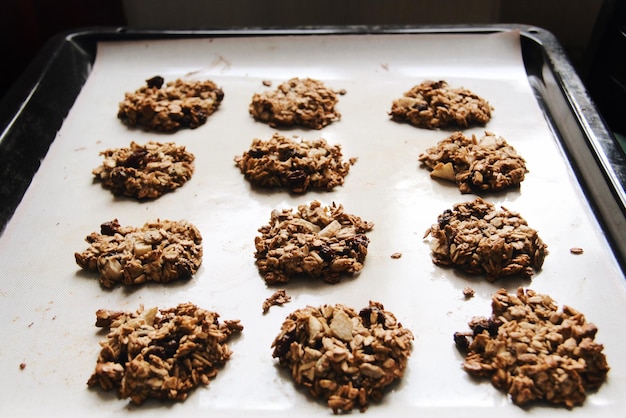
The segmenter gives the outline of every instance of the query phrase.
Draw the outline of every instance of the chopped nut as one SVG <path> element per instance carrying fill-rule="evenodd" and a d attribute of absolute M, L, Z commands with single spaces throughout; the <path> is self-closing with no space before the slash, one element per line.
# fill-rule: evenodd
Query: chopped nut
<path fill-rule="evenodd" d="M 508 393 L 514 403 L 521 406 L 533 401 L 540 400 L 570 408 L 582 404 L 586 398 L 586 390 L 597 390 L 605 380 L 609 369 L 602 345 L 593 341 L 598 328 L 587 322 L 582 314 L 565 305 L 559 313 L 557 304 L 550 296 L 538 294 L 530 289 L 518 288 L 516 295 L 508 294 L 505 289 L 498 290 L 492 298 L 492 314 L 490 318 L 476 317 L 469 323 L 472 333 L 455 333 L 454 339 L 459 350 L 465 353 L 464 370 L 474 376 L 491 379 L 493 386 Z"/>
<path fill-rule="evenodd" d="M 441 162 L 437 162 L 433 168 L 432 166 L 431 177 L 434 177 L 450 181 L 456 181 L 456 175 L 453 166 L 451 162 L 446 162 L 445 164 Z"/>
<path fill-rule="evenodd" d="M 91 246 L 81 253 L 75 252 L 76 263 L 85 270 L 100 273 L 99 281 L 103 287 L 112 288 L 118 284 L 135 285 L 150 281 L 164 283 L 189 278 L 196 273 L 202 261 L 202 238 L 198 229 L 193 225 L 185 221 L 169 221 L 169 220 L 149 222 L 140 228 L 132 227 L 122 227 L 116 219 L 102 224 L 100 234 L 93 232 L 85 238 Z"/>
<path fill-rule="evenodd" d="M 287 295 L 285 289 L 279 289 L 264 301 L 262 308 L 263 308 L 263 313 L 267 313 L 271 306 L 282 305 L 291 301 L 291 296 Z"/>
<path fill-rule="evenodd" d="M 328 88 L 320 81 L 309 78 L 304 79 L 292 78 L 278 86 L 274 92 L 254 93 L 249 109 L 250 113 L 256 119 L 268 123 L 271 127 L 290 126 L 298 125 L 314 129 L 320 129 L 341 118 L 341 114 L 334 109 L 338 101 L 336 92 Z"/>
<path fill-rule="evenodd" d="M 181 186 L 190 179 L 194 171 L 194 155 L 186 151 L 184 146 L 177 146 L 173 143 L 167 143 L 149 142 L 142 146 L 132 141 L 129 148 L 108 149 L 100 153 L 104 158 L 103 164 L 92 171 L 93 175 L 101 182 L 103 187 L 110 189 L 113 195 L 133 197 L 140 199 L 154 199 Z"/>
<path fill-rule="evenodd" d="M 320 278 L 329 283 L 338 283 L 342 274 L 353 274 L 361 270 L 366 257 L 369 240 L 365 233 L 373 228 L 373 223 L 361 220 L 359 217 L 345 213 L 342 205 L 323 206 L 319 201 L 314 201 L 307 205 L 299 205 L 296 213 L 292 209 L 274 210 L 271 215 L 269 223 L 258 230 L 263 234 L 255 238 L 255 256 L 258 269 L 268 284 L 284 283 L 296 276 L 306 276 L 314 278 Z"/>
<path fill-rule="evenodd" d="M 412 348 L 413 333 L 399 324 L 393 314 L 385 310 L 379 302 L 372 302 L 359 313 L 344 305 L 324 305 L 318 308 L 312 307 L 296 310 L 285 319 L 280 332 L 273 342 L 273 357 L 278 359 L 281 366 L 290 371 L 295 384 L 305 387 L 313 397 L 325 400 L 334 413 L 350 411 L 355 408 L 365 411 L 371 401 L 379 401 L 383 396 L 387 387 L 403 376 Z"/>
<path fill-rule="evenodd" d="M 432 170 L 430 176 L 456 182 L 461 192 L 465 194 L 492 191 L 499 191 L 518 186 L 524 179 L 527 172 L 525 161 L 505 139 L 490 132 L 485 132 L 485 136 L 478 140 L 475 136 L 467 137 L 461 132 L 456 132 L 439 142 L 436 146 L 429 148 L 419 156 L 419 161 Z"/>
<path fill-rule="evenodd" d="M 335 187 L 343 184 L 351 166 L 355 163 L 356 159 L 350 159 L 347 163 L 342 160 L 341 145 L 330 146 L 323 138 L 314 141 L 302 140 L 298 142 L 275 133 L 269 141 L 254 140 L 249 151 L 244 152 L 242 156 L 235 157 L 234 161 L 246 179 L 255 185 L 268 188 L 280 187 L 285 188 L 294 193 L 303 193 L 310 189 L 315 190 L 331 191 Z"/>
<path fill-rule="evenodd" d="M 347 342 L 352 340 L 352 333 L 353 329 L 352 322 L 349 316 L 342 310 L 338 310 L 333 316 L 333 318 L 330 324 L 330 330 L 332 335 L 342 340 Z"/>
<path fill-rule="evenodd" d="M 484 274 L 489 282 L 499 278 L 514 275 L 529 278 L 534 274 L 534 269 L 540 269 L 548 252 L 547 247 L 534 229 L 530 228 L 521 216 L 504 208 L 497 210 L 494 205 L 479 198 L 475 200 L 454 205 L 453 209 L 446 209 L 438 218 L 438 223 L 427 230 L 424 237 L 431 235 L 433 239 L 430 244 L 433 263 L 443 266 L 453 266 L 471 274 Z"/>
<path fill-rule="evenodd" d="M 414 87 L 403 95 L 403 97 L 393 101 L 390 115 L 394 121 L 407 122 L 417 127 L 430 129 L 443 128 L 450 126 L 456 126 L 460 128 L 466 128 L 473 124 L 484 125 L 490 120 L 492 108 L 488 102 L 465 88 L 452 88 L 444 81 L 437 82 L 428 80 Z"/>
<path fill-rule="evenodd" d="M 205 123 L 210 115 L 216 111 L 224 97 L 224 93 L 216 84 L 209 80 L 203 81 L 186 81 L 179 79 L 168 83 L 163 87 L 164 81 L 162 77 L 157 76 L 147 80 L 147 85 L 132 93 L 126 93 L 124 99 L 119 105 L 118 118 L 130 126 L 141 126 L 147 130 L 170 132 L 187 127 L 193 129 L 198 127 Z"/>
<path fill-rule="evenodd" d="M 149 398 L 182 401 L 186 399 L 190 391 L 201 384 L 208 385 L 210 380 L 216 376 L 219 370 L 229 359 L 232 353 L 226 343 L 232 334 L 241 332 L 243 328 L 237 320 L 219 322 L 217 313 L 201 309 L 190 303 L 185 303 L 173 308 L 159 311 L 155 308 L 145 311 L 141 307 L 137 312 L 113 313 L 102 309 L 97 312 L 97 323 L 106 323 L 107 337 L 101 344 L 101 349 L 94 372 L 88 381 L 88 386 L 101 388 L 106 391 L 116 389 L 120 398 L 129 398 L 135 404 L 140 404 Z M 114 316 L 113 322 L 108 320 Z"/>

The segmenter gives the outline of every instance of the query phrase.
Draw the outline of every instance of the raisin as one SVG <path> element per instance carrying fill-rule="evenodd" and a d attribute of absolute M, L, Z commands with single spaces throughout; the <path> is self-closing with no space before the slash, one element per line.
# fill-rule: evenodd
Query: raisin
<path fill-rule="evenodd" d="M 469 350 L 470 342 L 468 335 L 464 333 L 459 332 L 455 332 L 453 337 L 454 339 L 455 344 L 458 350 L 462 352 L 466 352 Z"/>
<path fill-rule="evenodd" d="M 309 178 L 307 174 L 306 174 L 304 170 L 294 170 L 288 174 L 287 178 L 288 186 L 293 192 L 300 193 L 304 192 L 307 188 L 309 182 Z"/>
<path fill-rule="evenodd" d="M 324 244 L 317 248 L 316 249 L 321 258 L 326 262 L 330 262 L 333 258 L 335 254 L 335 252 L 329 245 L 325 244 Z"/>
<path fill-rule="evenodd" d="M 138 168 L 145 167 L 149 160 L 147 157 L 148 153 L 144 150 L 137 150 L 132 153 L 127 159 L 121 162 L 120 166 L 127 167 Z"/>
<path fill-rule="evenodd" d="M 147 80 L 146 81 L 148 87 L 151 88 L 157 88 L 157 89 L 161 88 L 164 82 L 164 78 L 160 76 L 157 75 Z"/>
<path fill-rule="evenodd" d="M 112 221 L 101 224 L 101 234 L 103 235 L 112 236 L 119 231 L 120 227 L 121 227 L 117 220 Z"/>

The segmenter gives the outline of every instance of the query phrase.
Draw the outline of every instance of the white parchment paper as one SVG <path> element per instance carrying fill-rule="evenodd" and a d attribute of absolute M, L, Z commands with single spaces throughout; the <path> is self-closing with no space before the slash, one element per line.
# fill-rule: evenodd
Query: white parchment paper
<path fill-rule="evenodd" d="M 363 416 L 503 416 L 615 416 L 626 408 L 626 363 L 624 359 L 626 304 L 624 277 L 559 145 L 551 133 L 529 87 L 520 54 L 519 35 L 513 32 L 488 35 L 348 35 L 253 37 L 99 43 L 94 68 L 14 216 L 0 239 L 0 365 L 1 369 L 0 414 L 86 416 L 152 415 L 193 416 L 330 416 L 333 411 L 297 390 L 272 358 L 270 345 L 290 311 L 309 305 L 344 303 L 359 310 L 373 300 L 380 302 L 417 336 L 404 380 L 393 387 L 380 404 L 372 404 Z M 485 198 L 520 213 L 547 243 L 550 252 L 541 271 L 530 281 L 512 278 L 493 283 L 434 266 L 423 234 L 441 212 L 474 196 L 460 194 L 455 185 L 433 181 L 417 161 L 418 155 L 451 132 L 423 130 L 388 119 L 391 102 L 424 79 L 446 80 L 452 86 L 465 87 L 487 99 L 494 107 L 493 117 L 486 127 L 468 129 L 465 133 L 481 135 L 485 129 L 503 136 L 525 157 L 530 171 L 520 189 Z M 611 370 L 607 382 L 580 407 L 570 410 L 540 406 L 521 410 L 488 383 L 472 380 L 461 368 L 462 359 L 451 338 L 455 331 L 465 330 L 472 315 L 490 315 L 490 296 L 502 286 L 512 292 L 524 285 L 580 310 L 600 329 L 596 340 L 604 344 Z M 93 371 L 103 334 L 94 326 L 96 309 L 136 310 L 140 306 L 166 308 L 188 301 L 220 313 L 222 319 L 241 319 L 244 333 L 230 344 L 235 354 L 209 386 L 196 389 L 185 402 L 170 404 L 150 402 L 136 408 L 112 394 L 88 389 L 85 383 Z M 341 144 L 345 158 L 358 157 L 343 186 L 332 192 L 295 196 L 281 191 L 263 192 L 251 188 L 235 166 L 232 158 L 245 152 L 254 138 L 269 139 L 276 130 L 256 121 L 247 112 L 252 94 L 268 89 L 261 81 L 272 80 L 273 88 L 290 77 L 313 77 L 348 93 L 340 98 L 341 120 L 319 131 L 292 129 L 282 133 Z M 285 286 L 293 301 L 262 316 L 261 304 L 275 289 L 267 287 L 254 266 L 254 238 L 274 208 L 292 207 L 314 200 L 342 203 L 347 211 L 375 223 L 364 270 L 334 286 L 295 280 Z M 204 238 L 204 259 L 200 271 L 188 282 L 103 290 L 93 275 L 80 272 L 73 254 L 86 248 L 85 236 L 116 217 L 123 225 L 141 225 L 149 219 L 186 219 L 198 226 Z M 185 186 L 152 202 L 116 198 L 92 179 L 91 170 L 101 163 L 100 150 L 127 146 L 132 141 L 175 141 L 196 155 L 196 172 Z M 166 79 L 211 79 L 223 88 L 226 97 L 218 111 L 201 128 L 158 135 L 128 128 L 116 118 L 117 106 L 126 91 L 133 91 L 155 74 Z M 476 289 L 476 297 L 465 301 L 461 290 L 468 285 Z M 570 254 L 570 247 L 583 247 L 583 255 Z M 389 257 L 400 251 L 400 260 Z"/>

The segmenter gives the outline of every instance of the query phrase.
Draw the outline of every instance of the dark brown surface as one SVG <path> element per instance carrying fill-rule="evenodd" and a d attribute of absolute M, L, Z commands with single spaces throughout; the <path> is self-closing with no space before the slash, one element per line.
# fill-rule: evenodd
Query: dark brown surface
<path fill-rule="evenodd" d="M 3 96 L 49 39 L 58 33 L 79 27 L 92 26 L 125 26 L 125 19 L 121 0 L 93 0 L 88 2 L 77 0 L 51 1 L 47 0 L 0 0 L 2 13 L 0 13 L 0 54 L 2 61 L 0 68 L 0 98 Z"/>

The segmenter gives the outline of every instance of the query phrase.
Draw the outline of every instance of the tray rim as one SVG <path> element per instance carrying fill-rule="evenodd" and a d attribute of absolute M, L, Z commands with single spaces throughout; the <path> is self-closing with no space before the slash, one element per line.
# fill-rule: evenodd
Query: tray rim
<path fill-rule="evenodd" d="M 62 32 L 51 38 L 0 102 L 0 231 L 0 237 L 20 202 L 46 153 L 89 75 L 96 55 L 96 44 L 101 41 L 114 41 L 228 37 L 356 35 L 423 34 L 488 34 L 519 30 L 527 76 L 548 124 L 564 150 L 587 199 L 612 247 L 623 273 L 626 272 L 626 234 L 620 233 L 626 230 L 626 157 L 605 123 L 557 39 L 548 31 L 536 26 L 517 24 L 486 24 L 488 25 L 365 26 L 256 27 L 231 29 L 169 30 L 136 29 L 125 27 L 88 27 Z M 557 120 L 552 116 L 557 106 L 565 106 L 568 110 L 565 120 Z M 64 60 L 70 60 L 74 66 L 68 69 Z M 39 117 L 42 111 L 49 111 L 45 118 Z M 552 102 L 545 97 L 553 97 Z"/>

